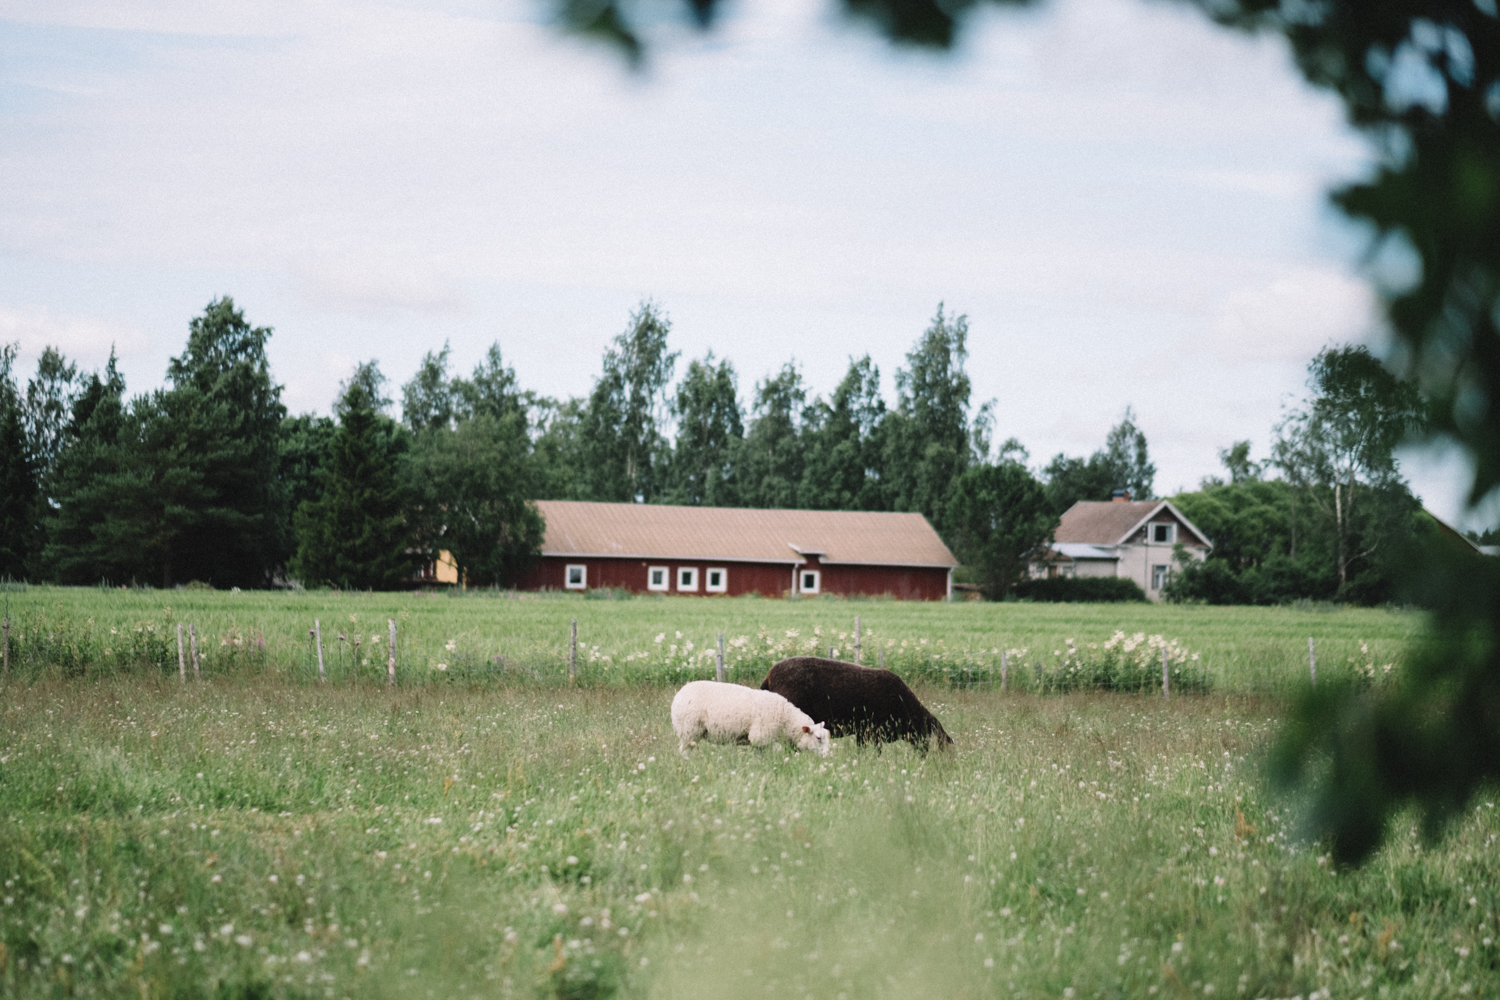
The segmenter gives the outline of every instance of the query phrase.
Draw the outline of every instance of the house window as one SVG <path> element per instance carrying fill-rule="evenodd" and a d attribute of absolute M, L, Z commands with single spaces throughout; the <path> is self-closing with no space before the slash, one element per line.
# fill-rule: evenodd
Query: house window
<path fill-rule="evenodd" d="M 587 582 L 586 564 L 567 564 L 565 568 L 565 587 L 569 589 L 585 589 Z"/>
<path fill-rule="evenodd" d="M 680 567 L 677 571 L 677 590 L 684 592 L 698 591 L 698 568 Z"/>
<path fill-rule="evenodd" d="M 665 591 L 669 589 L 669 568 L 664 566 L 653 566 L 648 568 L 648 591 Z"/>
<path fill-rule="evenodd" d="M 1152 570 L 1152 590 L 1159 590 L 1164 587 L 1168 577 L 1169 569 L 1169 565 L 1153 565 Z"/>
<path fill-rule="evenodd" d="M 727 571 L 723 568 L 708 568 L 705 572 L 705 591 L 713 593 L 723 593 L 727 591 Z"/>
<path fill-rule="evenodd" d="M 800 592 L 807 594 L 815 594 L 819 593 L 820 587 L 820 572 L 816 570 L 799 570 Z"/>
<path fill-rule="evenodd" d="M 1151 539 L 1153 543 L 1172 544 L 1175 540 L 1175 524 L 1167 523 L 1156 523 L 1151 526 L 1152 534 Z"/>

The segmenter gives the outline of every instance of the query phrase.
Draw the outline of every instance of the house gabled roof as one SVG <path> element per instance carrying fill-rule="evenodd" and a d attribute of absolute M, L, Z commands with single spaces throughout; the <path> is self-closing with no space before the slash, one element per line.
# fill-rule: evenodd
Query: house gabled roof
<path fill-rule="evenodd" d="M 1154 501 L 1079 501 L 1063 514 L 1054 536 L 1056 542 L 1111 546 L 1125 544 L 1135 532 L 1165 509 L 1204 546 L 1212 548 L 1212 542 L 1168 500 Z"/>
<path fill-rule="evenodd" d="M 541 555 L 560 557 L 591 557 L 800 564 L 815 554 L 823 563 L 950 568 L 959 564 L 921 513 L 743 509 L 549 500 L 535 502 L 546 523 Z"/>

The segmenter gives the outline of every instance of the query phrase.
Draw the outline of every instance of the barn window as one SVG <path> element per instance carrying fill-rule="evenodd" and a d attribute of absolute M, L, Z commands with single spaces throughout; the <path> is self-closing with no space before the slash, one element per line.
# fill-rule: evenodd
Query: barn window
<path fill-rule="evenodd" d="M 817 594 L 820 590 L 820 572 L 816 570 L 803 570 L 799 572 L 800 582 L 800 592 L 808 594 Z"/>
<path fill-rule="evenodd" d="M 565 587 L 569 589 L 585 589 L 587 584 L 587 577 L 586 564 L 567 564 L 565 568 Z"/>
<path fill-rule="evenodd" d="M 727 591 L 727 571 L 723 568 L 708 568 L 705 572 L 705 590 L 714 593 L 722 593 Z"/>
<path fill-rule="evenodd" d="M 1152 570 L 1152 590 L 1159 590 L 1163 588 L 1167 580 L 1169 572 L 1169 566 L 1165 565 L 1153 565 Z"/>
<path fill-rule="evenodd" d="M 1172 544 L 1175 540 L 1175 524 L 1165 523 L 1152 524 L 1152 543 Z"/>
<path fill-rule="evenodd" d="M 696 591 L 698 587 L 698 568 L 680 567 L 677 572 L 678 576 L 677 587 L 678 591 Z"/>
<path fill-rule="evenodd" d="M 648 568 L 648 589 L 652 591 L 665 591 L 669 589 L 669 568 L 664 566 L 654 566 Z"/>

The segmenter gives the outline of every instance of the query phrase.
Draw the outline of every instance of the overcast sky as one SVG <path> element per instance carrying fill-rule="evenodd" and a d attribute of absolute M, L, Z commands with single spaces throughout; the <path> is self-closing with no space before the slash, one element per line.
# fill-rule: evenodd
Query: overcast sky
<path fill-rule="evenodd" d="M 734 361 L 747 405 L 756 381 L 794 357 L 815 392 L 831 391 L 853 355 L 872 354 L 891 397 L 893 373 L 940 303 L 969 317 L 974 402 L 997 398 L 997 438 L 1019 437 L 1038 466 L 1056 452 L 1092 453 L 1128 404 L 1148 437 L 1164 495 L 1218 472 L 1217 449 L 1247 437 L 1262 458 L 1283 405 L 1301 396 L 1307 361 L 1328 342 L 1384 343 L 1373 298 L 1357 267 L 1365 239 L 1327 206 L 1326 189 L 1370 170 L 1371 149 L 1344 124 L 1336 100 L 1303 86 L 1281 41 L 1229 35 L 1185 5 L 1137 0 L 1057 0 L 1036 11 L 986 13 L 948 57 L 893 50 L 816 0 L 739 2 L 710 35 L 664 29 L 646 72 L 632 75 L 613 52 L 557 35 L 530 1 L 0 0 L 0 340 L 21 342 L 24 371 L 48 343 L 93 369 L 115 344 L 131 392 L 157 387 L 192 318 L 216 295 L 231 294 L 252 322 L 275 328 L 269 354 L 290 410 L 324 412 L 356 360 L 375 358 L 397 387 L 446 339 L 462 372 L 496 339 L 525 386 L 556 397 L 587 393 L 605 346 L 646 296 L 665 308 L 684 362 L 711 350 Z M 1459 516 L 1459 469 L 1409 458 L 1405 470 L 1436 513 Z"/>

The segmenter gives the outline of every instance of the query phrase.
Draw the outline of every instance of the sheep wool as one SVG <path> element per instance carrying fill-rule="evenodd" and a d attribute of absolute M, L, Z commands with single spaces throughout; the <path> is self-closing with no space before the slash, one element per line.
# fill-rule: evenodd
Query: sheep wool
<path fill-rule="evenodd" d="M 814 751 L 825 757 L 831 752 L 827 727 L 816 722 L 781 695 L 733 684 L 709 681 L 693 681 L 677 691 L 671 706 L 672 725 L 680 741 L 680 751 L 685 755 L 690 744 L 701 737 L 717 742 L 747 741 L 756 746 L 764 746 L 785 740 L 800 750 Z"/>
<path fill-rule="evenodd" d="M 933 743 L 946 750 L 953 742 L 939 721 L 923 705 L 907 685 L 893 672 L 817 657 L 793 657 L 774 664 L 762 685 L 762 689 L 780 694 L 810 716 L 820 719 L 834 736 L 855 735 L 858 744 L 905 740 L 923 751 Z"/>

